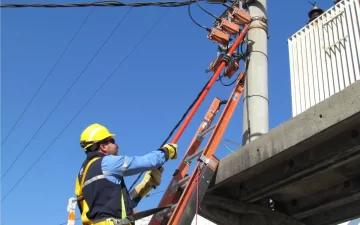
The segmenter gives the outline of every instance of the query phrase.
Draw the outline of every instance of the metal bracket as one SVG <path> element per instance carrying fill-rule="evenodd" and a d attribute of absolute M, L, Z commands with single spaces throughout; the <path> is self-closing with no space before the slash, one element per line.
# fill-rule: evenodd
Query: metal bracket
<path fill-rule="evenodd" d="M 206 135 L 209 133 L 215 128 L 216 124 L 214 125 L 209 128 L 207 128 L 197 135 L 197 140 L 201 141 L 204 137 Z M 209 124 L 207 124 L 207 127 L 209 127 Z"/>
<path fill-rule="evenodd" d="M 175 180 L 171 183 L 170 190 L 173 192 L 171 193 L 176 193 L 181 186 L 187 183 L 187 182 L 190 178 L 190 176 L 185 176 L 184 178 L 178 181 L 175 181 Z"/>
<path fill-rule="evenodd" d="M 208 164 L 215 169 L 217 165 L 216 162 L 215 162 L 209 158 L 208 159 L 205 155 L 201 155 L 199 159 L 200 160 L 205 164 Z"/>
<path fill-rule="evenodd" d="M 174 195 L 175 192 L 176 193 L 180 185 L 179 186 L 179 182 L 174 180 L 171 184 L 170 189 Z"/>
<path fill-rule="evenodd" d="M 265 23 L 266 24 L 267 24 L 269 20 L 265 17 L 263 16 L 252 16 L 251 19 L 251 21 L 259 20 Z"/>
<path fill-rule="evenodd" d="M 192 161 L 192 160 L 201 155 L 204 149 L 202 149 L 196 152 L 192 155 L 186 155 L 184 161 L 185 164 L 189 166 L 190 166 L 190 165 Z"/>

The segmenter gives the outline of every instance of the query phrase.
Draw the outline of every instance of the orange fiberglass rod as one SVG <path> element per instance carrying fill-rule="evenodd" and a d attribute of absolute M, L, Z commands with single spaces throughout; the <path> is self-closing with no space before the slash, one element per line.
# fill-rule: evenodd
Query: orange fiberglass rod
<path fill-rule="evenodd" d="M 223 61 L 216 70 L 213 76 L 197 101 L 192 109 L 189 116 L 183 124 L 174 138 L 172 143 L 176 143 L 185 129 L 194 114 L 205 97 L 209 90 L 215 82 L 217 77 L 225 66 L 226 62 Z M 170 190 L 172 181 L 178 181 L 184 178 L 184 174 L 187 170 L 189 166 L 187 166 L 184 164 L 180 164 L 177 173 L 175 173 L 173 178 L 168 187 L 158 206 L 159 207 L 165 206 L 169 204 L 174 204 L 176 200 L 174 196 L 169 195 L 173 190 Z M 240 44 L 248 30 L 248 25 L 246 25 L 243 30 L 234 43 L 228 52 L 228 55 L 232 55 L 235 50 Z M 187 155 L 190 151 L 192 155 L 194 151 L 195 151 L 200 143 L 192 143 L 187 152 L 186 153 Z M 150 221 L 149 225 L 160 225 L 161 223 L 160 218 L 156 218 L 155 215 Z M 219 100 L 213 104 L 209 110 L 216 106 L 219 106 Z M 206 119 L 209 119 L 212 121 L 212 115 L 211 117 Z M 209 116 L 207 114 L 205 117 Z"/>
<path fill-rule="evenodd" d="M 226 63 L 227 62 L 223 61 L 221 63 L 213 75 L 213 76 L 208 84 L 205 88 L 191 110 L 188 116 L 183 123 L 176 134 L 171 143 L 177 143 L 180 137 L 189 123 L 192 118 L 211 88 L 220 74 L 223 68 L 225 67 Z M 235 50 L 240 44 L 249 28 L 248 24 L 244 26 L 244 28 L 234 43 L 228 52 L 228 55 L 232 55 Z"/>

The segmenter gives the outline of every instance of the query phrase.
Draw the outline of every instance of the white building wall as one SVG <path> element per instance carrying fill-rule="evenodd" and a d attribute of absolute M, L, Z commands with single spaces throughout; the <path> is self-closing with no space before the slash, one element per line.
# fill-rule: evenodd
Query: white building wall
<path fill-rule="evenodd" d="M 320 16 L 304 27 L 288 39 L 289 56 L 290 62 L 291 84 L 292 106 L 292 115 L 295 116 L 343 89 L 356 81 L 360 79 L 360 5 L 359 0 L 343 0 L 338 3 L 326 11 Z"/>
<path fill-rule="evenodd" d="M 360 0 L 343 0 L 338 3 L 326 11 L 320 16 L 302 28 L 288 39 L 291 81 L 292 113 L 293 117 L 301 113 L 360 79 Z M 341 225 L 360 225 L 360 218 L 340 224 Z"/>

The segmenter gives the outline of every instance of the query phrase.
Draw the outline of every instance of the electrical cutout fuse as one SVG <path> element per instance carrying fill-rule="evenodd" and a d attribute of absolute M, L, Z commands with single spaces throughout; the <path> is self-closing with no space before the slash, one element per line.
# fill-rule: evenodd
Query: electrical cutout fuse
<path fill-rule="evenodd" d="M 232 77 L 239 68 L 239 64 L 238 60 L 232 60 L 227 67 L 224 72 L 224 76 L 230 78 Z"/>
<path fill-rule="evenodd" d="M 224 18 L 222 18 L 221 21 L 218 22 L 218 27 L 219 29 L 232 35 L 235 36 L 240 32 L 240 26 L 236 24 L 231 22 Z"/>
<path fill-rule="evenodd" d="M 234 6 L 234 8 L 233 6 L 231 11 L 230 9 L 229 16 L 230 18 L 236 22 L 242 25 L 248 24 L 251 20 L 251 18 L 249 14 L 244 11 L 239 9 L 239 8 Z"/>
<path fill-rule="evenodd" d="M 221 43 L 219 44 L 227 45 L 229 43 L 230 39 L 230 35 L 226 33 L 221 31 L 214 28 L 211 28 L 211 32 L 210 33 L 207 37 L 214 42 Z"/>

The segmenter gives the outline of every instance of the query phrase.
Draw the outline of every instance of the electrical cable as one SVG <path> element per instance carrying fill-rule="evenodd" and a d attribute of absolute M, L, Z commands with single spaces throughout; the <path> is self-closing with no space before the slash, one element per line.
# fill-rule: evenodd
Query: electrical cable
<path fill-rule="evenodd" d="M 213 78 L 210 78 L 199 93 L 192 103 L 185 112 L 182 117 L 174 127 L 160 147 L 166 144 L 175 131 L 186 117 L 189 112 L 195 104 L 203 92 L 206 88 L 208 84 L 211 80 Z M 224 84 L 221 79 L 223 75 L 219 75 L 219 76 L 216 81 L 220 81 L 224 86 L 230 86 L 236 82 L 238 80 L 236 79 L 229 84 Z M 143 173 L 140 173 L 130 187 L 129 190 L 133 190 L 132 189 L 138 180 L 139 180 Z"/>
<path fill-rule="evenodd" d="M 168 135 L 168 136 L 164 141 L 161 146 L 165 145 L 178 127 L 179 127 L 183 120 L 185 119 L 187 115 L 203 92 L 210 81 L 211 79 L 206 83 L 195 99 L 185 112 L 181 118 Z M 130 187 L 129 190 L 132 190 L 133 187 L 140 178 L 141 177 L 143 173 L 141 173 L 136 179 Z M 144 197 L 149 197 L 156 194 L 163 192 L 167 190 L 163 190 L 150 194 L 149 194 Z M 218 81 L 222 79 L 220 77 L 223 75 L 219 75 Z M 230 140 L 226 139 L 225 139 L 226 141 L 231 142 Z M 64 223 L 63 224 L 59 224 L 59 225 L 63 225 Z M 236 78 L 235 81 L 237 80 Z"/>
<path fill-rule="evenodd" d="M 167 143 L 175 131 L 181 124 L 186 117 L 187 115 L 195 104 L 200 97 L 201 95 L 204 91 L 211 80 L 212 76 L 207 82 L 194 100 L 189 106 L 188 108 L 182 116 L 181 118 L 168 135 L 168 136 L 164 141 L 160 147 L 161 147 Z M 133 187 L 140 178 L 141 177 L 143 173 L 140 173 L 133 183 L 132 184 L 129 189 L 130 190 L 132 190 Z"/>
<path fill-rule="evenodd" d="M 16 126 L 35 98 L 43 86 L 54 70 L 72 43 L 79 33 L 81 29 L 88 20 L 91 14 L 93 13 L 94 9 L 94 7 L 87 16 L 70 41 L 67 45 L 66 47 L 59 57 L 56 62 L 39 87 L 23 111 L 20 116 L 12 127 L 9 132 L 6 136 L 2 142 L 0 147 L 2 147 L 2 146 L 5 142 Z"/>
<path fill-rule="evenodd" d="M 180 125 L 186 117 L 201 95 L 206 88 L 208 84 L 211 80 L 211 78 L 210 78 L 199 93 L 195 99 L 185 112 L 181 118 L 171 131 L 168 136 L 165 140 L 160 147 L 161 147 L 166 144 L 175 131 Z M 201 25 L 194 20 L 191 14 L 190 7 L 191 4 L 188 4 L 188 13 L 192 21 L 197 25 L 202 28 L 206 30 L 210 30 L 210 29 L 206 27 Z M 143 174 L 144 173 L 140 173 L 130 187 L 129 190 L 131 190 Z M 190 3 L 191 0 L 189 0 Z"/>
<path fill-rule="evenodd" d="M 192 103 L 188 108 L 181 118 L 169 134 L 167 138 L 165 140 L 160 147 L 167 143 L 168 141 L 175 131 L 185 118 L 186 116 L 195 104 L 197 100 L 198 100 L 202 93 L 205 89 L 212 78 L 211 77 L 199 93 L 198 95 Z M 219 75 L 219 76 L 216 81 L 220 81 L 224 86 L 229 86 L 233 84 L 238 80 L 236 78 L 232 83 L 228 84 L 224 84 L 221 79 L 223 75 Z M 133 190 L 132 189 L 138 180 L 139 180 L 143 173 L 140 173 L 130 187 L 129 190 Z M 188 6 L 188 11 L 191 18 L 190 7 L 190 3 Z M 200 25 L 193 20 L 197 25 L 202 26 Z"/>
<path fill-rule="evenodd" d="M 127 59 L 136 49 L 145 39 L 149 34 L 155 27 L 163 18 L 165 16 L 169 9 L 167 9 L 162 15 L 155 23 L 142 37 L 132 49 L 128 54 L 117 66 L 114 70 L 105 80 L 89 99 L 68 123 L 63 129 L 37 159 L 24 174 L 15 184 L 6 195 L 2 198 L 1 202 L 6 198 L 29 172 L 49 149 L 56 141 L 69 126 L 72 122 L 78 116 L 91 100 L 100 90 L 106 83 L 115 73 L 120 67 Z M 120 24 L 124 19 L 128 13 L 121 19 Z M 130 8 L 128 12 L 130 12 Z"/>
<path fill-rule="evenodd" d="M 246 57 L 246 53 L 245 55 L 243 48 L 245 42 L 247 45 L 247 41 L 243 41 L 246 39 L 244 37 L 244 39 L 239 46 L 240 52 L 241 52 L 241 56 L 245 58 Z M 247 49 L 246 50 L 247 52 Z"/>
<path fill-rule="evenodd" d="M 150 6 L 165 7 L 180 7 L 195 3 L 195 0 L 189 0 L 191 1 L 179 2 L 175 1 L 161 2 L 145 2 L 129 3 L 125 3 L 118 1 L 101 1 L 89 3 L 83 3 L 61 4 L 0 4 L 1 9 L 2 8 L 22 8 L 26 7 L 47 8 L 59 8 L 84 7 L 88 7 L 92 6 L 99 7 L 126 7 L 124 6 L 131 7 L 146 7 Z"/>
<path fill-rule="evenodd" d="M 200 9 L 201 9 L 209 15 L 216 19 L 216 20 L 220 20 L 220 18 L 211 13 L 204 8 L 199 4 L 198 0 L 195 0 L 196 3 Z"/>
<path fill-rule="evenodd" d="M 224 143 L 222 142 L 224 141 L 220 141 L 220 145 L 221 144 L 228 150 L 232 153 L 234 152 L 229 146 Z"/>
<path fill-rule="evenodd" d="M 112 36 L 125 18 L 132 9 L 133 8 L 130 8 L 125 15 L 118 23 L 116 27 L 114 28 L 110 34 L 97 51 L 82 71 L 76 78 L 71 85 L 67 90 L 60 100 L 55 106 L 50 113 L 37 130 L 26 145 L 25 146 L 20 152 L 19 154 L 5 172 L 2 176 L 1 179 L 2 180 L 13 166 L 19 158 L 24 152 L 27 147 L 35 137 L 48 120 L 50 117 L 56 110 L 61 103 L 83 74 L 101 50 Z"/>
<path fill-rule="evenodd" d="M 225 76 L 222 75 L 218 77 L 220 78 L 219 79 L 222 85 L 225 86 L 230 86 L 234 84 L 237 80 L 238 79 L 236 79 L 230 83 L 228 84 L 223 83 L 222 78 Z"/>
<path fill-rule="evenodd" d="M 191 14 L 190 6 L 191 4 L 188 4 L 188 12 L 189 16 L 194 23 L 201 28 L 206 30 L 210 32 L 211 31 L 210 28 L 209 28 L 205 26 L 201 25 L 195 21 Z M 189 0 L 189 3 L 192 1 L 193 0 Z"/>
<path fill-rule="evenodd" d="M 242 48 L 243 47 L 244 41 L 243 39 L 240 44 L 237 48 L 237 57 L 240 57 L 240 59 L 243 58 L 244 60 L 245 56 L 245 54 L 244 56 Z M 230 83 L 229 84 L 225 84 L 222 79 L 224 78 L 224 74 L 220 75 L 219 75 L 218 79 L 224 87 L 225 86 L 230 86 L 232 85 L 237 81 L 238 77 Z M 242 54 L 240 54 L 240 52 L 241 50 Z"/>
<path fill-rule="evenodd" d="M 206 88 L 206 87 L 209 83 L 211 79 L 212 78 L 210 78 L 199 93 L 192 103 L 185 112 L 181 118 L 171 131 L 168 136 L 164 141 L 160 147 L 166 144 L 175 131 L 181 124 L 195 104 L 200 97 L 202 93 L 203 93 Z"/>
<path fill-rule="evenodd" d="M 148 194 L 143 197 L 149 198 L 153 196 L 154 195 L 165 192 L 167 190 L 165 189 L 163 190 L 149 194 Z"/>
<path fill-rule="evenodd" d="M 223 140 L 238 146 L 239 147 L 243 146 L 242 145 L 242 144 L 236 142 L 228 139 L 225 139 Z"/>

